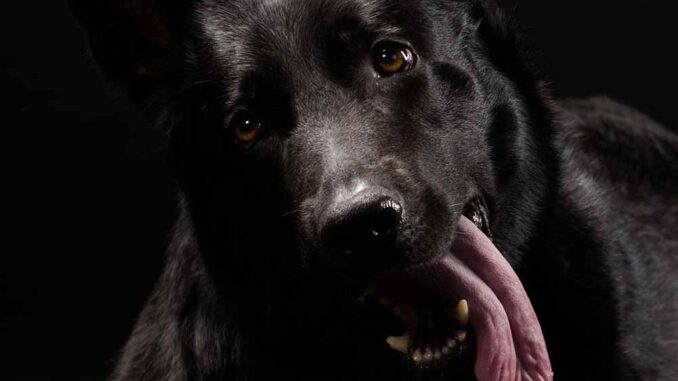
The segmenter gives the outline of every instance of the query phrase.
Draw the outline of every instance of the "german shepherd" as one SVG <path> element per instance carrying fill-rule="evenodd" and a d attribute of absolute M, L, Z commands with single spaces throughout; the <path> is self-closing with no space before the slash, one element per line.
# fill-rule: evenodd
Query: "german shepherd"
<path fill-rule="evenodd" d="M 112 86 L 131 101 L 165 137 L 164 147 L 175 174 L 179 212 L 163 273 L 147 303 L 113 373 L 114 381 L 189 380 L 593 380 L 678 380 L 678 137 L 646 116 L 606 98 L 564 101 L 554 100 L 526 57 L 516 28 L 498 3 L 486 0 L 75 0 L 71 3 L 88 34 L 92 53 Z"/>

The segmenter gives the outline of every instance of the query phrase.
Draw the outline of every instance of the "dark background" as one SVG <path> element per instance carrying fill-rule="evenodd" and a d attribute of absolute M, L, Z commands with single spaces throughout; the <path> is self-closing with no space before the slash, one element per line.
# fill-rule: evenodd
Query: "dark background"
<path fill-rule="evenodd" d="M 2 162 L 3 242 L 0 251 L 0 379 L 100 379 L 110 367 L 161 267 L 164 246 L 174 211 L 172 184 L 148 129 L 129 112 L 123 103 L 110 99 L 94 66 L 86 59 L 84 40 L 66 6 L 60 1 L 5 1 L 0 12 L 0 123 Z M 576 1 L 572 0 L 524 0 L 516 10 L 533 42 L 542 51 L 536 59 L 559 96 L 580 96 L 603 93 L 633 105 L 674 129 L 678 128 L 676 54 L 678 29 L 668 1 L 621 2 L 617 0 Z"/>

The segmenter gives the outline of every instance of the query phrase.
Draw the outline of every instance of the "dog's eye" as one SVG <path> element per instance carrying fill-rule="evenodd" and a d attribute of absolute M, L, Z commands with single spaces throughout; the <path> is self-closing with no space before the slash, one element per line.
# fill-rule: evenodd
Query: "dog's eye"
<path fill-rule="evenodd" d="M 230 125 L 230 129 L 236 142 L 240 144 L 250 145 L 254 143 L 260 135 L 262 128 L 262 122 L 250 113 L 245 111 L 239 111 L 231 120 Z"/>
<path fill-rule="evenodd" d="M 389 76 L 409 70 L 413 68 L 416 62 L 416 56 L 410 47 L 400 43 L 390 42 L 383 42 L 375 45 L 373 52 L 373 62 L 375 69 L 380 76 Z"/>

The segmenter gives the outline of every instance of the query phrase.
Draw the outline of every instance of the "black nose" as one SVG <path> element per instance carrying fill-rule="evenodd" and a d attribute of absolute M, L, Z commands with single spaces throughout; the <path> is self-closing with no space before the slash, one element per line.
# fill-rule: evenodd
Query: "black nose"
<path fill-rule="evenodd" d="M 334 209 L 325 220 L 321 230 L 321 238 L 325 246 L 334 251 L 342 251 L 346 253 L 351 253 L 355 251 L 366 251 L 385 247 L 392 243 L 396 237 L 403 217 L 403 209 L 401 204 L 393 198 L 388 196 L 375 195 L 348 200 Z"/>

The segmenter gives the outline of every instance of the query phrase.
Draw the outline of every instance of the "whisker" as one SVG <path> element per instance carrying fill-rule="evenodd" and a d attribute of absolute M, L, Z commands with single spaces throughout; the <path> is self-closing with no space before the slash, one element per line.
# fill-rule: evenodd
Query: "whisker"
<path fill-rule="evenodd" d="M 302 210 L 298 209 L 297 209 L 286 212 L 284 215 L 283 213 L 281 217 L 286 217 L 300 212 Z"/>

